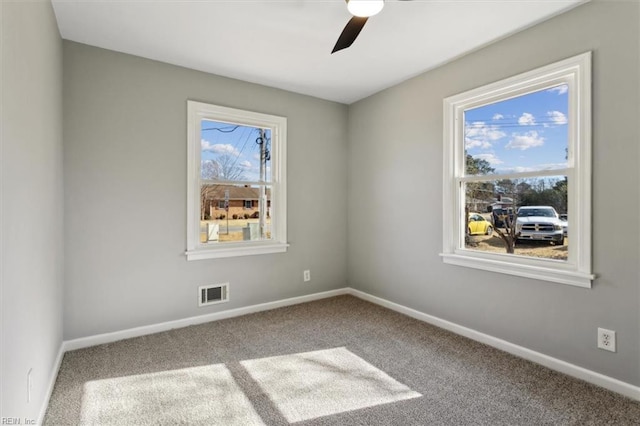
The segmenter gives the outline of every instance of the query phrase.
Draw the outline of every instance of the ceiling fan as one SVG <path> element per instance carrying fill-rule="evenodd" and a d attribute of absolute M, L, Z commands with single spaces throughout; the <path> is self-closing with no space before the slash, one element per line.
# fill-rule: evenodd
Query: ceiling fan
<path fill-rule="evenodd" d="M 373 16 L 380 12 L 384 6 L 384 0 L 346 0 L 347 4 L 347 8 L 353 16 L 348 22 L 339 37 L 331 53 L 333 53 L 347 48 L 351 46 L 358 36 L 367 21 L 369 17 Z"/>

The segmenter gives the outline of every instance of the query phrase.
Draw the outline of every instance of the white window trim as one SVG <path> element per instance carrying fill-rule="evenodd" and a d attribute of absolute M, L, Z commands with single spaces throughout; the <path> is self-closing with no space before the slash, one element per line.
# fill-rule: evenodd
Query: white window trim
<path fill-rule="evenodd" d="M 595 276 L 591 270 L 591 51 L 586 53 L 497 82 L 450 97 L 444 100 L 443 234 L 443 251 L 441 255 L 445 263 L 582 287 L 590 288 Z M 563 83 L 569 85 L 568 129 L 569 133 L 568 168 L 559 170 L 535 172 L 534 176 L 546 175 L 550 176 L 567 175 L 569 180 L 568 204 L 570 209 L 571 227 L 571 237 L 568 261 L 562 261 L 496 253 L 481 252 L 464 248 L 463 209 L 464 195 L 460 188 L 460 177 L 464 176 L 464 128 L 464 111 L 470 109 L 555 86 Z M 509 178 L 509 175 L 482 175 L 481 180 Z"/>
<path fill-rule="evenodd" d="M 188 146 L 187 183 L 187 249 L 185 253 L 188 261 L 286 252 L 289 245 L 287 241 L 286 180 L 286 145 L 287 119 L 283 117 L 219 106 L 188 100 L 187 105 L 187 142 Z M 200 126 L 203 119 L 271 129 L 271 181 L 265 183 L 272 188 L 271 209 L 271 240 L 234 242 L 218 244 L 204 244 L 200 242 L 200 193 L 201 135 Z"/>

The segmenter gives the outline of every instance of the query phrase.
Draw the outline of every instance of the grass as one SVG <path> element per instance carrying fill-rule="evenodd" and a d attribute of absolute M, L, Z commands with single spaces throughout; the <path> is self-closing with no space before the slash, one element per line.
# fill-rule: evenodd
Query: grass
<path fill-rule="evenodd" d="M 231 232 L 228 234 L 224 233 L 220 233 L 219 236 L 219 242 L 223 242 L 242 241 L 243 239 L 243 232 Z"/>
<path fill-rule="evenodd" d="M 255 218 L 255 219 L 249 218 L 251 219 L 233 219 L 229 218 L 228 222 L 230 227 L 246 227 L 248 223 L 258 223 L 259 219 Z M 218 220 L 211 220 L 201 221 L 201 225 L 208 223 L 218 223 L 222 227 L 226 227 L 227 219 L 220 219 Z M 270 219 L 267 219 L 267 223 L 270 223 Z"/>
<path fill-rule="evenodd" d="M 220 225 L 220 229 L 218 237 L 218 242 L 226 242 L 243 241 L 243 231 L 238 231 L 226 232 L 227 224 L 227 219 L 222 219 L 218 220 L 213 220 L 201 221 L 200 242 L 205 243 L 207 240 L 206 224 L 211 223 L 217 223 Z M 249 223 L 258 223 L 259 219 L 249 218 L 251 219 L 229 219 L 228 224 L 229 228 L 236 227 L 247 227 Z M 268 230 L 270 226 L 271 220 L 269 217 L 266 222 Z M 267 239 L 271 237 L 271 232 L 267 230 L 266 235 Z"/>
<path fill-rule="evenodd" d="M 543 241 L 539 242 L 520 242 L 516 244 L 515 253 L 517 255 L 559 260 L 568 260 L 568 239 L 565 237 L 565 244 L 561 246 L 559 245 L 552 245 L 548 242 Z M 506 253 L 504 242 L 495 234 L 491 236 L 471 236 L 471 244 L 467 248 L 480 251 L 500 253 Z M 222 226 L 219 235 L 219 242 L 243 241 L 243 232 L 231 232 L 227 234 L 223 229 L 226 229 L 227 219 L 218 220 L 201 221 L 202 227 L 206 223 L 218 223 Z M 258 223 L 258 219 L 229 219 L 229 227 L 246 227 L 248 223 Z M 200 233 L 201 242 L 206 242 L 207 235 L 205 231 Z M 270 233 L 267 231 L 267 237 L 270 238 Z M 270 219 L 268 219 L 266 224 L 270 224 Z"/>
<path fill-rule="evenodd" d="M 553 245 L 546 241 L 518 242 L 515 247 L 515 254 L 517 255 L 534 257 L 559 260 L 568 260 L 568 239 L 565 237 L 564 245 Z M 471 236 L 471 244 L 466 247 L 470 249 L 488 252 L 506 253 L 505 245 L 501 238 L 495 234 L 491 236 Z"/>

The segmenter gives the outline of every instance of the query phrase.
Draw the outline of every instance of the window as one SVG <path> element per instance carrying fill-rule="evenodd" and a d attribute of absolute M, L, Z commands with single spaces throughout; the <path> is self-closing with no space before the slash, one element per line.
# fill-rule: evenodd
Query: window
<path fill-rule="evenodd" d="M 188 100 L 188 133 L 187 260 L 193 260 L 283 252 L 287 250 L 286 226 L 286 118 L 218 106 Z M 250 213 L 245 209 L 256 209 Z"/>
<path fill-rule="evenodd" d="M 591 271 L 591 56 L 589 52 L 554 64 L 444 99 L 444 123 L 443 262 L 452 264 L 590 288 L 594 276 Z"/>

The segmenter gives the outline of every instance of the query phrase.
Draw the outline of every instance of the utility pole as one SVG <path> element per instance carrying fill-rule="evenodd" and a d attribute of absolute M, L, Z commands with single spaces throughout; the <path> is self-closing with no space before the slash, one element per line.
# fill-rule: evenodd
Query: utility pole
<path fill-rule="evenodd" d="M 225 189 L 225 199 L 224 203 L 226 214 L 226 219 L 227 223 L 226 230 L 227 230 L 226 234 L 229 235 L 229 189 Z"/>
<path fill-rule="evenodd" d="M 259 188 L 259 234 L 261 239 L 264 239 L 266 235 L 266 207 L 267 203 L 266 190 L 266 186 L 262 185 Z M 266 183 L 266 155 L 267 157 L 266 148 L 267 142 L 265 129 L 259 129 L 260 133 L 260 183 Z"/>

